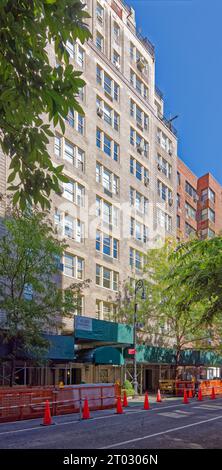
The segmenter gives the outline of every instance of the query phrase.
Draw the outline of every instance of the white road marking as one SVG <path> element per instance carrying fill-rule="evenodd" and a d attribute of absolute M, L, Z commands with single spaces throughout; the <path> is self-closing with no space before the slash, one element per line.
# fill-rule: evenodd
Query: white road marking
<path fill-rule="evenodd" d="M 159 413 L 159 416 L 162 416 L 176 419 L 180 418 L 184 418 L 184 415 L 176 413 L 176 412 L 171 412 L 166 413 Z"/>
<path fill-rule="evenodd" d="M 110 449 L 116 447 L 123 446 L 121 445 L 129 444 L 147 439 L 158 436 L 177 431 L 202 424 L 220 419 L 222 419 L 222 415 L 219 416 L 206 420 L 205 420 L 190 424 L 175 428 L 173 428 L 157 433 L 152 434 L 138 438 L 133 439 L 116 443 L 109 446 L 102 447 L 99 449 Z"/>

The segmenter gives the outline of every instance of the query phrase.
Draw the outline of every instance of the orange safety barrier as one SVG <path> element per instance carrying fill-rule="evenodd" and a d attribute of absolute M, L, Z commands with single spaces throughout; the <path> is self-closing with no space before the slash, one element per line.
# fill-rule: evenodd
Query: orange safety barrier
<path fill-rule="evenodd" d="M 116 400 L 116 387 L 111 383 L 110 385 L 87 386 L 87 385 L 66 386 L 63 388 L 53 387 L 29 387 L 0 389 L 0 422 L 14 421 L 33 418 L 42 417 L 44 413 L 46 399 L 48 401 L 53 415 L 60 415 L 68 413 L 75 413 L 80 412 L 85 399 L 88 399 L 89 406 L 91 411 L 97 410 L 114 408 Z"/>
<path fill-rule="evenodd" d="M 222 395 L 222 380 L 218 379 L 216 380 L 211 380 L 201 381 L 199 387 L 201 390 L 203 398 L 205 396 L 211 396 L 212 390 L 213 387 L 214 389 L 216 397 L 218 395 Z"/>
<path fill-rule="evenodd" d="M 160 392 L 165 393 L 173 394 L 177 396 L 182 396 L 185 394 L 184 393 L 185 388 L 189 396 L 191 390 L 193 397 L 195 394 L 195 385 L 193 381 L 191 380 L 187 381 L 181 380 L 160 380 L 159 383 Z"/>

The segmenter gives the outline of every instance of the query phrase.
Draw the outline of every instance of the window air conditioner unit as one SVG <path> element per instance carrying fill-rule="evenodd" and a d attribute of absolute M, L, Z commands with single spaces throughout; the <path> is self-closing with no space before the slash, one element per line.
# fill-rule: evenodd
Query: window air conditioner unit
<path fill-rule="evenodd" d="M 161 164 L 159 162 L 157 165 L 158 170 L 161 171 L 162 169 Z"/>
<path fill-rule="evenodd" d="M 173 154 L 173 153 L 172 149 L 169 149 L 169 152 L 168 152 L 171 157 Z"/>
<path fill-rule="evenodd" d="M 168 202 L 170 207 L 171 206 L 173 205 L 173 199 L 171 197 Z"/>
<path fill-rule="evenodd" d="M 119 62 L 115 62 L 114 64 L 117 69 L 120 69 L 120 63 Z"/>
<path fill-rule="evenodd" d="M 142 146 L 141 145 L 137 145 L 136 148 L 138 153 L 142 154 L 144 150 Z"/>
<path fill-rule="evenodd" d="M 100 117 L 104 116 L 103 115 L 103 111 L 101 107 L 98 107 L 97 110 L 97 115 Z"/>
<path fill-rule="evenodd" d="M 144 185 L 147 186 L 149 185 L 149 180 L 150 182 L 149 177 L 145 177 L 144 180 Z"/>

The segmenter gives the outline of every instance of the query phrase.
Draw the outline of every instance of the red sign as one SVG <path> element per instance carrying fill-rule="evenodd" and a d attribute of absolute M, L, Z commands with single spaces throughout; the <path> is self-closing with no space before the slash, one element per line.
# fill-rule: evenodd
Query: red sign
<path fill-rule="evenodd" d="M 131 355 L 135 355 L 136 353 L 136 349 L 128 349 L 128 354 Z"/>

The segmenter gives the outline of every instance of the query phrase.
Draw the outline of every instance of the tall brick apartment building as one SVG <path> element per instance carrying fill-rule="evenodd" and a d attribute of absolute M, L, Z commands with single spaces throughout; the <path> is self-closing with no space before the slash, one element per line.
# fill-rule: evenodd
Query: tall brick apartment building
<path fill-rule="evenodd" d="M 222 187 L 210 173 L 208 173 L 198 178 L 185 164 L 183 161 L 178 158 L 177 165 L 177 239 L 180 240 L 186 239 L 193 235 L 198 235 L 201 239 L 211 237 L 222 232 Z"/>
<path fill-rule="evenodd" d="M 53 163 L 57 165 L 64 164 L 64 174 L 69 178 L 69 182 L 64 184 L 60 195 L 52 195 L 51 214 L 59 237 L 66 240 L 68 246 L 62 260 L 61 285 L 66 287 L 75 280 L 92 279 L 89 290 L 84 292 L 81 305 L 73 318 L 67 322 L 61 335 L 55 335 L 48 356 L 50 364 L 43 367 L 34 367 L 31 361 L 18 360 L 16 370 L 19 384 L 36 384 L 58 383 L 61 379 L 65 384 L 85 382 L 108 382 L 125 377 L 132 364 L 132 360 L 124 360 L 123 349 L 133 344 L 132 327 L 112 322 L 117 308 L 117 294 L 125 280 L 131 278 L 140 279 L 143 274 L 143 265 L 148 246 L 148 241 L 155 233 L 180 239 L 201 227 L 203 237 L 221 229 L 221 189 L 211 175 L 198 179 L 177 157 L 177 136 L 171 120 L 167 120 L 164 114 L 164 101 L 161 91 L 156 87 L 155 70 L 155 50 L 150 41 L 139 33 L 136 25 L 135 12 L 122 0 L 83 0 L 91 17 L 87 22 L 93 37 L 85 44 L 67 42 L 67 50 L 74 68 L 82 72 L 86 85 L 78 96 L 85 113 L 85 117 L 70 109 L 66 121 L 65 135 L 58 126 L 53 129 L 55 137 L 50 140 L 49 150 Z M 139 375 L 140 389 L 157 388 L 159 378 L 170 378 L 169 352 L 148 344 L 141 353 Z M 5 195 L 9 161 L 0 149 L 0 194 Z M 0 365 L 0 384 L 7 385 L 8 360 Z M 50 63 L 57 67 L 53 46 L 49 45 L 48 52 Z M 4 217 L 4 205 L 0 197 L 0 217 Z M 109 344 L 115 347 L 106 349 L 98 346 Z M 181 183 L 177 185 L 177 169 Z M 180 225 L 180 233 L 177 227 L 177 220 Z M 211 211 L 215 211 L 215 222 Z M 200 226 L 199 217 L 203 218 Z"/>

